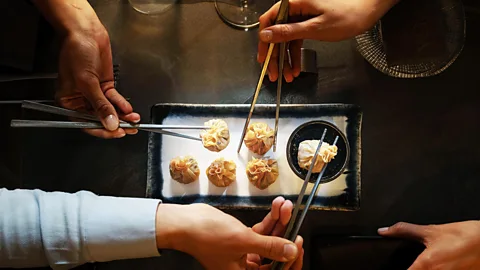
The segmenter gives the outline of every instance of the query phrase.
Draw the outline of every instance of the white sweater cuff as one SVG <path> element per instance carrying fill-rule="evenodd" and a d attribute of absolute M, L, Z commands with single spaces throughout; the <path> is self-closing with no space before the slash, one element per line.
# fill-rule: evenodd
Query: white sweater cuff
<path fill-rule="evenodd" d="M 160 255 L 156 244 L 155 223 L 157 206 L 162 201 L 151 199 L 127 198 L 122 198 L 102 196 L 99 197 L 95 196 L 95 199 L 85 200 L 87 203 L 86 207 L 82 209 L 84 220 L 83 228 L 84 238 L 86 245 L 86 250 L 91 260 L 100 262 L 123 259 L 152 257 Z M 83 194 L 88 196 L 91 194 Z"/>

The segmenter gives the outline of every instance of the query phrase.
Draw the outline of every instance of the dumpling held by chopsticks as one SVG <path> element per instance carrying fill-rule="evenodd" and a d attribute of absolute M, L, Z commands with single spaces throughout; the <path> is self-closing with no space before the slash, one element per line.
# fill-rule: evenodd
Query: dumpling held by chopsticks
<path fill-rule="evenodd" d="M 175 158 L 170 161 L 169 171 L 172 178 L 178 182 L 184 184 L 188 184 L 195 181 L 199 178 L 200 172 L 197 161 L 193 157 L 189 156 L 184 157 L 180 156 Z"/>
<path fill-rule="evenodd" d="M 274 140 L 274 132 L 267 124 L 263 123 L 251 123 L 248 127 L 244 140 L 245 144 L 249 150 L 259 155 L 263 155 L 269 151 L 273 144 Z"/>
<path fill-rule="evenodd" d="M 310 166 L 312 163 L 314 155 L 319 143 L 319 140 L 305 140 L 300 143 L 298 150 L 298 165 L 304 169 L 309 170 Z M 312 172 L 315 173 L 319 173 L 322 169 L 325 164 L 330 162 L 336 155 L 338 150 L 337 146 L 333 145 L 323 142 L 321 146 Z"/>
<path fill-rule="evenodd" d="M 211 151 L 218 152 L 222 151 L 224 149 L 228 146 L 230 137 L 228 126 L 226 122 L 222 120 L 218 119 L 213 119 L 205 122 L 205 126 L 210 128 L 201 132 L 200 136 L 202 140 L 204 147 Z"/>

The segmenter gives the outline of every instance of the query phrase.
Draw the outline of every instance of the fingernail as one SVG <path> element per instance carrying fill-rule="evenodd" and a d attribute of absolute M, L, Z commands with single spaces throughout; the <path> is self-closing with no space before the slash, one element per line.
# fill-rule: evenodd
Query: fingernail
<path fill-rule="evenodd" d="M 296 258 L 297 252 L 297 247 L 293 244 L 285 244 L 284 247 L 284 257 L 288 260 L 292 260 Z"/>
<path fill-rule="evenodd" d="M 114 137 L 118 139 L 120 138 L 123 138 L 126 134 L 127 133 L 121 133 L 117 135 Z"/>
<path fill-rule="evenodd" d="M 377 230 L 380 234 L 380 232 L 385 232 L 390 228 L 388 227 L 384 227 L 380 228 Z"/>
<path fill-rule="evenodd" d="M 129 133 L 127 134 L 130 135 L 134 135 L 138 133 L 138 130 L 135 130 L 135 132 Z"/>
<path fill-rule="evenodd" d="M 113 115 L 108 115 L 108 116 L 104 118 L 104 120 L 106 127 L 107 130 L 113 131 L 117 129 L 119 124 L 118 119 Z"/>
<path fill-rule="evenodd" d="M 260 35 L 260 39 L 265 42 L 267 42 L 271 41 L 273 36 L 273 32 L 270 30 L 262 30 L 259 35 Z"/>

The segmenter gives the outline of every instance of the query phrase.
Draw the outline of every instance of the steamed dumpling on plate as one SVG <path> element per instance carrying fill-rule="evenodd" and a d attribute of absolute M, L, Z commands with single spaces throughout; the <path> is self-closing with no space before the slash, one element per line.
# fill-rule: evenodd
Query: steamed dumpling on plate
<path fill-rule="evenodd" d="M 228 161 L 223 158 L 219 158 L 214 161 L 211 164 L 207 169 L 206 172 L 208 178 L 215 186 L 220 187 L 226 187 L 233 183 L 236 179 L 236 164 L 232 161 Z"/>
<path fill-rule="evenodd" d="M 174 158 L 170 162 L 169 170 L 172 178 L 178 182 L 184 184 L 188 184 L 195 181 L 199 178 L 200 172 L 197 161 L 191 156 L 182 156 Z"/>
<path fill-rule="evenodd" d="M 253 185 L 262 190 L 265 189 L 276 181 L 279 175 L 278 165 L 276 160 L 272 159 L 258 159 L 254 158 L 247 163 L 246 171 L 248 179 Z"/>
<path fill-rule="evenodd" d="M 301 168 L 309 170 L 310 166 L 312 163 L 314 155 L 319 143 L 319 140 L 306 140 L 301 142 L 298 148 L 298 164 Z M 325 164 L 330 162 L 336 156 L 338 148 L 325 142 L 323 142 L 321 146 L 312 172 L 319 173 L 322 169 Z"/>
<path fill-rule="evenodd" d="M 249 150 L 259 155 L 263 155 L 269 151 L 273 144 L 274 140 L 274 131 L 265 123 L 253 123 L 248 126 L 244 140 L 245 144 Z"/>
<path fill-rule="evenodd" d="M 229 131 L 227 123 L 223 120 L 218 119 L 214 119 L 208 121 L 204 123 L 205 126 L 210 128 L 201 132 L 200 136 L 202 140 L 204 147 L 211 151 L 218 152 L 222 151 L 224 149 L 228 146 L 230 137 Z"/>

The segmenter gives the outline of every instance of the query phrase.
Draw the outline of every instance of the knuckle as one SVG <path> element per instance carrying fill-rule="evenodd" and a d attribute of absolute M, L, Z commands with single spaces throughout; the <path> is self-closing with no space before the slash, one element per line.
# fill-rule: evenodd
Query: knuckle
<path fill-rule="evenodd" d="M 82 72 L 80 72 L 77 76 L 78 81 L 82 84 L 86 85 L 88 87 L 97 85 L 99 80 L 97 74 L 89 69 L 87 69 Z"/>
<path fill-rule="evenodd" d="M 417 259 L 416 264 L 417 265 L 419 269 L 435 269 L 435 265 L 433 260 L 431 256 L 427 255 L 428 256 L 422 256 L 421 258 Z"/>
<path fill-rule="evenodd" d="M 286 24 L 280 26 L 280 35 L 284 37 L 290 36 L 289 35 L 292 33 L 292 29 L 290 25 Z"/>
<path fill-rule="evenodd" d="M 95 101 L 93 105 L 97 112 L 108 113 L 109 113 L 111 109 L 111 105 L 105 100 L 99 99 Z"/>
<path fill-rule="evenodd" d="M 403 222 L 397 222 L 397 223 L 392 226 L 391 226 L 389 230 L 393 231 L 394 232 L 398 232 L 403 230 L 408 226 L 407 223 Z"/>
<path fill-rule="evenodd" d="M 269 256 L 273 256 L 275 255 L 274 252 L 274 245 L 272 241 L 265 241 L 264 243 L 264 247 L 265 253 L 269 255 Z"/>

